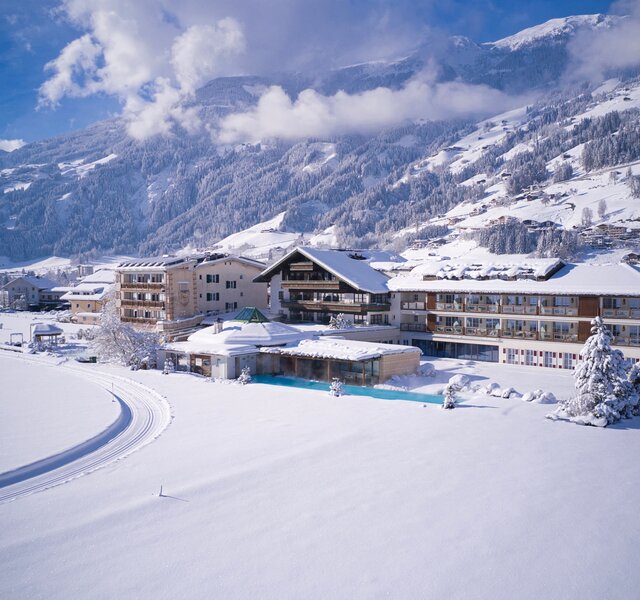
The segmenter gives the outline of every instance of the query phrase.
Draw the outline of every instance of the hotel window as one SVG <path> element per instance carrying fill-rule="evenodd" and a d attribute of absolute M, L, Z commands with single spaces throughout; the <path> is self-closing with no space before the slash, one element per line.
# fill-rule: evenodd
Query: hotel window
<path fill-rule="evenodd" d="M 566 369 L 572 369 L 573 367 L 573 355 L 569 353 L 564 353 L 563 358 L 563 368 Z"/>
<path fill-rule="evenodd" d="M 219 293 L 215 292 L 217 293 L 207 293 L 206 296 L 206 300 L 210 302 L 211 301 L 219 301 Z"/>
<path fill-rule="evenodd" d="M 206 283 L 219 283 L 219 274 L 207 274 L 206 277 Z"/>
<path fill-rule="evenodd" d="M 225 304 L 225 308 L 227 311 L 237 309 L 238 305 L 238 303 L 236 302 L 226 302 Z"/>
<path fill-rule="evenodd" d="M 545 351 L 543 355 L 544 366 L 550 368 L 554 366 L 554 354 L 553 352 Z"/>
<path fill-rule="evenodd" d="M 525 353 L 525 364 L 529 366 L 532 366 L 536 364 L 535 356 L 535 352 L 532 350 L 526 350 Z"/>
<path fill-rule="evenodd" d="M 516 349 L 511 348 L 507 348 L 506 353 L 506 362 L 509 364 L 519 364 L 518 355 L 518 350 Z"/>
<path fill-rule="evenodd" d="M 236 289 L 236 282 L 234 279 L 233 281 L 227 280 L 226 283 L 226 289 Z"/>

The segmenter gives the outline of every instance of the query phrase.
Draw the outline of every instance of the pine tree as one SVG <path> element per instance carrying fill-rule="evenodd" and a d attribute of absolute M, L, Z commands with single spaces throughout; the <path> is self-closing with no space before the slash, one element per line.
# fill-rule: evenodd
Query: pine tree
<path fill-rule="evenodd" d="M 337 397 L 341 396 L 343 392 L 342 385 L 341 381 L 337 378 L 333 378 L 331 384 L 330 383 L 329 395 Z"/>
<path fill-rule="evenodd" d="M 616 422 L 622 418 L 630 418 L 637 409 L 638 400 L 633 385 L 628 378 L 628 370 L 622 351 L 611 349 L 611 334 L 599 316 L 592 320 L 591 334 L 580 353 L 581 360 L 574 373 L 576 395 L 560 405 L 549 417 L 567 419 L 580 424 L 599 426 L 603 427 Z"/>
<path fill-rule="evenodd" d="M 448 383 L 444 390 L 443 399 L 442 409 L 454 409 L 456 405 L 455 393 L 457 389 L 455 385 Z"/>
<path fill-rule="evenodd" d="M 240 375 L 238 377 L 236 381 L 242 385 L 250 384 L 252 380 L 251 375 L 250 368 L 247 366 L 242 369 L 242 370 Z"/>

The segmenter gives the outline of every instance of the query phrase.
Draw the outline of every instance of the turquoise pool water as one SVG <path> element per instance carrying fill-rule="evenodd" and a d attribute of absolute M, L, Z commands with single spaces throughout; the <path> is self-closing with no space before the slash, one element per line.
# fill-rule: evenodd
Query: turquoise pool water
<path fill-rule="evenodd" d="M 390 390 L 356 386 L 343 384 L 342 388 L 345 395 L 352 395 L 372 397 L 387 400 L 400 400 L 427 403 L 442 404 L 443 396 L 422 394 L 398 390 Z M 327 391 L 328 393 L 330 384 L 325 382 L 311 381 L 292 377 L 265 375 L 252 375 L 252 382 L 289 387 Z"/>

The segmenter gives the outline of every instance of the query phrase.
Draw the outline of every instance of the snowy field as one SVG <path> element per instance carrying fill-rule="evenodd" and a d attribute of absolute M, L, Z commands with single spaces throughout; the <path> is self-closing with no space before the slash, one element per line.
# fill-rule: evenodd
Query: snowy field
<path fill-rule="evenodd" d="M 70 376 L 54 366 L 43 366 L 35 378 L 33 366 L 0 352 L 0 368 L 2 391 L 0 403 L 0 472 L 4 472 L 64 450 L 86 440 L 107 427 L 118 417 L 118 409 L 107 392 L 77 377 Z"/>
<path fill-rule="evenodd" d="M 137 380 L 165 395 L 175 419 L 159 438 L 120 461 L 62 485 L 0 505 L 0 598 L 333 598 L 637 599 L 640 575 L 632 566 L 640 533 L 640 473 L 634 458 L 640 451 L 639 418 L 600 430 L 543 419 L 552 407 L 474 394 L 452 412 L 421 403 L 352 397 L 333 398 L 322 392 L 258 385 L 216 384 L 191 375 L 147 372 L 91 365 L 95 373 L 112 373 Z M 570 390 L 568 374 L 507 366 L 468 364 L 440 360 L 435 363 L 441 373 L 426 384 L 435 388 L 452 372 L 470 369 L 479 378 L 520 389 L 541 387 L 559 395 Z M 45 367 L 29 364 L 33 381 L 44 381 Z M 3 384 L 3 399 L 20 391 Z M 6 381 L 6 361 L 1 361 L 2 381 Z M 3 438 L 9 424 L 2 420 Z"/>

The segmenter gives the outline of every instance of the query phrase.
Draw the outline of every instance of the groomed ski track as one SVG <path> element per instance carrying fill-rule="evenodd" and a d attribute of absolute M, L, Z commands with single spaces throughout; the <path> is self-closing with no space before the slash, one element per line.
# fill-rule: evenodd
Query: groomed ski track
<path fill-rule="evenodd" d="M 99 371 L 95 367 L 78 365 L 71 363 L 53 363 L 32 355 L 7 353 L 2 353 L 3 358 L 26 361 L 41 369 L 53 368 L 64 369 L 72 375 L 81 377 L 107 390 L 120 405 L 120 414 L 112 424 L 94 437 L 64 451 L 21 467 L 0 474 L 0 504 L 59 485 L 108 465 L 127 456 L 157 438 L 171 422 L 171 412 L 167 400 L 152 389 L 128 378 Z"/>

